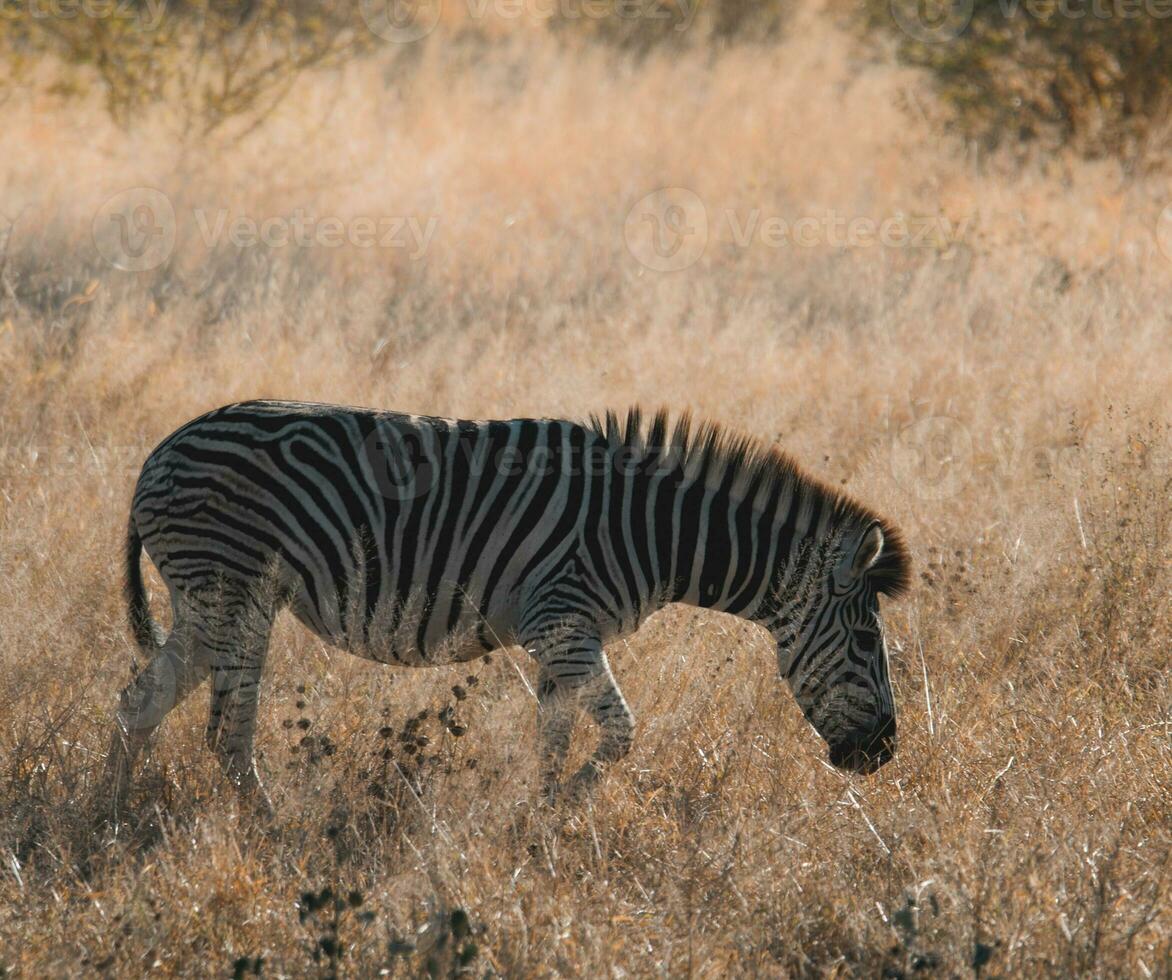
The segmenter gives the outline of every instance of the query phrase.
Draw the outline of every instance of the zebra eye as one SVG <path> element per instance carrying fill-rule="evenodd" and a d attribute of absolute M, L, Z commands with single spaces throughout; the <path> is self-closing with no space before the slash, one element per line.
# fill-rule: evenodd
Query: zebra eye
<path fill-rule="evenodd" d="M 877 647 L 878 639 L 878 634 L 872 631 L 863 629 L 854 629 L 852 632 L 853 639 L 856 646 L 861 652 L 868 654 L 873 653 Z"/>

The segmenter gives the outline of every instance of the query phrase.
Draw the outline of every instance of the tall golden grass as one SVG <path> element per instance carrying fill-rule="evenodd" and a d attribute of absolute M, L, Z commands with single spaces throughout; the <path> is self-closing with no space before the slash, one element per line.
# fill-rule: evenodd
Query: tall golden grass
<path fill-rule="evenodd" d="M 118 130 L 91 103 L 42 93 L 7 104 L 0 185 L 9 234 L 0 283 L 0 967 L 16 975 L 247 975 L 372 974 L 552 976 L 1170 975 L 1172 828 L 1169 326 L 1172 238 L 1159 219 L 1172 187 L 1097 163 L 1055 157 L 1020 170 L 972 155 L 927 129 L 923 83 L 908 70 L 859 61 L 816 8 L 802 7 L 780 43 L 625 57 L 519 30 L 485 42 L 441 28 L 405 59 L 383 57 L 304 77 L 284 105 L 244 140 L 199 145 L 184 139 L 163 107 Z M 333 653 L 287 620 L 277 626 L 265 681 L 258 746 L 280 817 L 267 829 L 240 812 L 202 744 L 203 694 L 171 714 L 142 770 L 126 825 L 101 827 L 91 809 L 116 698 L 135 658 L 120 602 L 121 538 L 137 467 L 155 442 L 197 412 L 254 395 L 351 402 L 453 416 L 575 415 L 632 402 L 690 408 L 775 441 L 902 524 L 918 564 L 911 598 L 885 608 L 902 732 L 898 758 L 870 779 L 838 774 L 779 682 L 768 638 L 736 620 L 672 607 L 611 652 L 617 675 L 640 721 L 635 750 L 586 805 L 546 808 L 537 790 L 531 665 L 515 649 L 469 667 L 397 672 Z M 300 209 L 354 230 L 362 220 L 436 219 L 428 247 L 240 246 L 206 239 L 198 221 L 281 218 Z M 175 211 L 175 250 L 157 269 L 126 273 L 106 263 L 91 234 L 111 197 L 138 186 L 162 191 Z M 687 269 L 665 273 L 641 264 L 637 202 L 663 186 L 694 193 L 709 224 L 707 247 Z M 930 229 L 921 244 L 843 245 L 830 229 L 858 217 Z M 806 245 L 736 240 L 753 211 L 815 228 Z"/>

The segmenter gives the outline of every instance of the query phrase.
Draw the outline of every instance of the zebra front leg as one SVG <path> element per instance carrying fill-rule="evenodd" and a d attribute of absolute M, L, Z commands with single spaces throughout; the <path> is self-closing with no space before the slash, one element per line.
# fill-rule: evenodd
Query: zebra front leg
<path fill-rule="evenodd" d="M 530 652 L 541 664 L 538 689 L 540 742 L 543 788 L 549 798 L 557 795 L 559 778 L 567 756 L 576 709 L 584 704 L 601 728 L 601 741 L 591 760 L 582 767 L 567 786 L 573 795 L 593 786 L 605 765 L 624 757 L 629 750 L 633 739 L 634 718 L 618 688 L 599 640 L 586 634 L 568 632 L 554 642 L 530 647 Z"/>
<path fill-rule="evenodd" d="M 567 757 L 575 716 L 575 707 L 568 692 L 548 667 L 542 665 L 538 680 L 538 725 L 540 768 L 543 794 L 551 801 L 556 797 L 559 779 Z"/>
<path fill-rule="evenodd" d="M 601 729 L 600 742 L 592 758 L 579 769 L 569 783 L 571 794 L 580 794 L 592 788 L 607 765 L 616 762 L 626 756 L 632 746 L 635 724 L 634 717 L 617 684 L 605 655 L 600 651 L 602 670 L 583 687 L 582 694 L 592 717 Z"/>

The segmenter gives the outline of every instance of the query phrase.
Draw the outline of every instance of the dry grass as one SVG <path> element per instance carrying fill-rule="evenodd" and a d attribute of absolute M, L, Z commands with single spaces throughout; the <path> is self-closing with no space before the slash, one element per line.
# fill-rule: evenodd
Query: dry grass
<path fill-rule="evenodd" d="M 783 43 L 628 63 L 599 48 L 562 49 L 532 31 L 486 45 L 438 33 L 417 55 L 305 79 L 284 109 L 238 146 L 179 146 L 163 113 L 120 133 L 94 107 L 52 100 L 6 107 L 1 209 L 15 223 L 0 284 L 0 962 L 17 975 L 231 975 L 263 957 L 263 975 L 327 972 L 334 952 L 343 976 L 453 970 L 472 941 L 471 975 L 1076 975 L 1170 976 L 1172 771 L 1169 289 L 1172 271 L 1151 230 L 1172 188 L 1063 158 L 1016 175 L 941 144 L 896 105 L 924 98 L 913 74 L 851 63 L 846 45 L 805 8 Z M 258 745 L 281 816 L 270 833 L 239 814 L 201 741 L 204 700 L 199 694 L 169 719 L 138 783 L 132 821 L 112 840 L 87 807 L 132 653 L 119 594 L 121 535 L 136 467 L 155 441 L 196 412 L 258 394 L 363 403 L 451 415 L 580 414 L 633 401 L 693 408 L 783 443 L 825 478 L 842 482 L 905 527 L 920 574 L 911 598 L 886 610 L 902 729 L 899 757 L 871 779 L 849 779 L 821 764 L 823 749 L 780 684 L 767 639 L 736 620 L 670 608 L 612 653 L 617 674 L 640 720 L 636 748 L 586 807 L 551 811 L 537 803 L 531 666 L 514 650 L 470 667 L 399 673 L 335 654 L 283 619 L 270 658 Z M 631 203 L 664 184 L 692 188 L 715 215 L 948 216 L 963 240 L 930 248 L 739 247 L 715 221 L 706 253 L 685 272 L 657 273 L 634 262 L 622 234 Z M 190 216 L 194 207 L 264 217 L 305 209 L 336 217 L 437 216 L 436 237 L 418 260 L 399 249 L 205 247 Z M 152 272 L 122 273 L 102 264 L 88 233 L 95 210 L 114 193 L 140 184 L 164 190 L 181 216 L 174 260 Z M 325 887 L 344 900 L 309 912 Z"/>

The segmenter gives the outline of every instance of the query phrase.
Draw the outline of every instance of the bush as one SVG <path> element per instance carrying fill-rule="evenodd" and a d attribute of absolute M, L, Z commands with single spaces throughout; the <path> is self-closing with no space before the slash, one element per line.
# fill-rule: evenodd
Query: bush
<path fill-rule="evenodd" d="M 488 40 L 518 22 L 513 11 L 549 29 L 565 42 L 598 42 L 640 55 L 660 46 L 687 46 L 775 40 L 780 34 L 787 9 L 783 0 L 564 0 L 551 4 L 479 2 L 443 5 L 442 0 L 376 0 L 366 3 L 261 0 L 0 0 L 0 50 L 9 69 L 0 84 L 27 81 L 37 60 L 54 55 L 75 72 L 53 84 L 57 94 L 83 94 L 96 72 L 111 115 L 125 125 L 145 106 L 162 101 L 179 111 L 178 125 L 187 136 L 204 137 L 235 119 L 246 133 L 280 101 L 304 68 L 332 65 L 377 48 L 409 57 L 418 50 L 411 42 L 421 41 L 441 22 L 460 40 Z"/>
<path fill-rule="evenodd" d="M 1048 146 L 1068 144 L 1087 155 L 1142 156 L 1150 138 L 1156 137 L 1172 103 L 1172 4 L 1165 0 L 930 0 L 926 11 L 921 0 L 862 0 L 865 28 L 894 38 L 902 61 L 929 69 L 954 122 L 965 135 L 991 147 L 1007 139 L 1039 141 Z"/>
<path fill-rule="evenodd" d="M 667 45 L 710 44 L 714 45 L 756 41 L 769 42 L 778 40 L 784 26 L 789 5 L 782 0 L 595 0 L 591 3 L 571 2 L 558 4 L 552 27 L 564 39 L 583 37 L 639 54 Z"/>
<path fill-rule="evenodd" d="M 37 59 L 56 55 L 66 66 L 94 71 L 102 84 L 107 108 L 118 123 L 126 123 L 145 105 L 165 100 L 178 110 L 184 133 L 206 137 L 229 120 L 243 118 L 247 127 L 265 116 L 288 91 L 301 69 L 338 62 L 371 42 L 369 32 L 359 29 L 354 10 L 329 0 L 319 5 L 262 0 L 101 0 L 49 0 L 41 5 L 31 5 L 25 0 L 0 0 L 0 51 L 4 52 L 10 84 L 25 81 Z M 84 81 L 57 84 L 59 92 L 85 91 Z"/>

